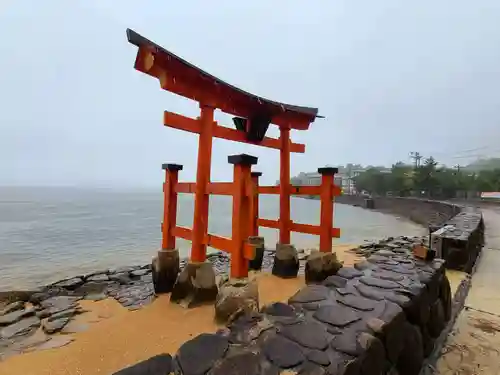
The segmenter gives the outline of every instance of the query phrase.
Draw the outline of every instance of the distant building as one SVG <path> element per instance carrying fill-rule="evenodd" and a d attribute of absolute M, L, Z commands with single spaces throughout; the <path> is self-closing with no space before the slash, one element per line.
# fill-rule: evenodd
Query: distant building
<path fill-rule="evenodd" d="M 321 175 L 317 172 L 310 172 L 306 173 L 302 172 L 297 176 L 291 179 L 291 183 L 295 185 L 310 186 L 317 186 L 321 185 Z M 343 188 L 343 180 L 340 175 L 336 174 L 334 179 L 334 183 L 339 186 Z"/>
<path fill-rule="evenodd" d="M 339 173 L 335 175 L 335 184 L 341 188 L 344 194 L 356 194 L 354 179 L 362 173 L 366 171 L 366 168 L 350 168 L 350 169 L 340 166 L 339 169 Z M 316 172 L 301 172 L 296 176 L 291 179 L 291 183 L 295 185 L 317 186 L 321 184 L 321 175 Z M 383 173 L 391 173 L 391 168 L 378 168 Z"/>

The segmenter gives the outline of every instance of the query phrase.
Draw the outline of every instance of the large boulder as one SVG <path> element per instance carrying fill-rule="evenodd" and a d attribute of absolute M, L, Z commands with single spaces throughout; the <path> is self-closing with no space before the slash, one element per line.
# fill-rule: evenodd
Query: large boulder
<path fill-rule="evenodd" d="M 342 263 L 338 261 L 336 253 L 328 252 L 330 253 L 315 251 L 310 254 L 307 259 L 305 267 L 305 277 L 306 283 L 321 282 L 328 277 L 336 274 L 342 267 Z"/>
<path fill-rule="evenodd" d="M 226 324 L 231 323 L 234 319 L 243 314 L 249 314 L 259 311 L 259 300 L 258 285 L 255 280 L 241 279 L 231 279 L 221 286 L 215 302 L 215 319 L 220 324 Z"/>

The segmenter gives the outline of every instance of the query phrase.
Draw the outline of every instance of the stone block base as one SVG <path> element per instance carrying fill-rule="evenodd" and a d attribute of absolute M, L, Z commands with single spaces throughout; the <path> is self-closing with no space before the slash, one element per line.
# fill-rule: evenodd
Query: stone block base
<path fill-rule="evenodd" d="M 257 270 L 257 271 L 261 270 L 262 266 L 265 247 L 264 244 L 264 238 L 262 237 L 249 237 L 249 243 L 254 246 L 255 250 L 255 257 L 251 260 L 249 262 L 249 269 L 252 270 Z"/>
<path fill-rule="evenodd" d="M 283 278 L 293 278 L 297 276 L 299 268 L 299 264 L 298 255 L 297 251 L 293 245 L 287 244 L 276 244 L 276 251 L 272 271 L 273 275 Z"/>
<path fill-rule="evenodd" d="M 194 307 L 202 304 L 214 302 L 216 298 L 218 291 L 216 283 L 215 273 L 210 262 L 197 263 L 189 262 L 179 275 L 173 288 L 170 300 L 173 302 L 178 303 L 185 307 Z"/>
<path fill-rule="evenodd" d="M 307 284 L 311 283 L 320 282 L 324 281 L 327 277 L 337 274 L 338 270 L 342 267 L 342 263 L 338 261 L 336 253 L 328 252 L 330 253 L 316 251 L 311 253 L 308 257 L 305 267 L 305 279 Z"/>
<path fill-rule="evenodd" d="M 222 285 L 219 290 L 215 304 L 215 319 L 218 324 L 228 324 L 232 322 L 239 316 L 246 314 L 258 313 L 259 309 L 259 300 L 258 285 L 256 281 L 251 281 L 247 279 L 231 279 Z"/>
<path fill-rule="evenodd" d="M 159 250 L 157 257 L 153 258 L 152 265 L 152 274 L 154 289 L 156 294 L 167 293 L 171 292 L 178 276 L 180 268 L 179 252 L 176 248 L 171 250 Z"/>

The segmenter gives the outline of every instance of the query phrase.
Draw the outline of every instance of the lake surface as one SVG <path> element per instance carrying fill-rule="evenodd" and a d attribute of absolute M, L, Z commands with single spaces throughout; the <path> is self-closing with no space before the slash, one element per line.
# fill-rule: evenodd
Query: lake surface
<path fill-rule="evenodd" d="M 117 191 L 106 189 L 51 188 L 0 188 L 0 290 L 31 288 L 67 277 L 107 268 L 148 263 L 160 246 L 162 209 L 162 191 Z M 336 203 L 334 225 L 341 228 L 342 236 L 335 243 L 359 244 L 366 240 L 374 240 L 393 235 L 420 235 L 424 233 L 424 228 L 392 216 Z M 231 236 L 231 197 L 211 197 L 210 207 L 209 232 L 217 234 Z M 292 220 L 302 223 L 319 224 L 319 201 L 292 197 L 291 210 Z M 178 209 L 178 224 L 192 228 L 193 196 L 180 194 Z M 262 218 L 278 218 L 278 196 L 262 196 L 260 200 L 260 214 Z M 293 233 L 292 242 L 298 247 L 316 247 L 320 241 L 317 236 Z M 267 247 L 274 248 L 277 238 L 277 230 L 262 228 L 260 234 L 265 237 Z M 190 243 L 178 239 L 178 246 L 183 257 L 189 255 Z"/>

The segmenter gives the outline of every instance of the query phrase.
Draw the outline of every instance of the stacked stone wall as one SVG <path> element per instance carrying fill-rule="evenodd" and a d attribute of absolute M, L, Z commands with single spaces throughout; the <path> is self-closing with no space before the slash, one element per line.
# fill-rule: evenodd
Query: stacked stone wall
<path fill-rule="evenodd" d="M 415 375 L 419 373 L 426 357 L 433 351 L 435 342 L 452 316 L 452 297 L 449 283 L 445 274 L 444 261 L 438 259 L 428 262 L 417 259 L 411 254 L 411 241 L 397 240 L 390 249 L 382 249 L 354 267 L 343 267 L 336 274 L 319 283 L 307 285 L 289 299 L 288 304 L 276 303 L 263 307 L 260 312 L 241 316 L 226 328 L 214 334 L 202 334 L 185 343 L 174 356 L 163 354 L 116 373 L 116 375 L 149 374 L 165 374 L 172 373 L 186 375 L 259 374 L 310 374 L 319 375 L 328 374 L 373 375 L 388 374 Z"/>

